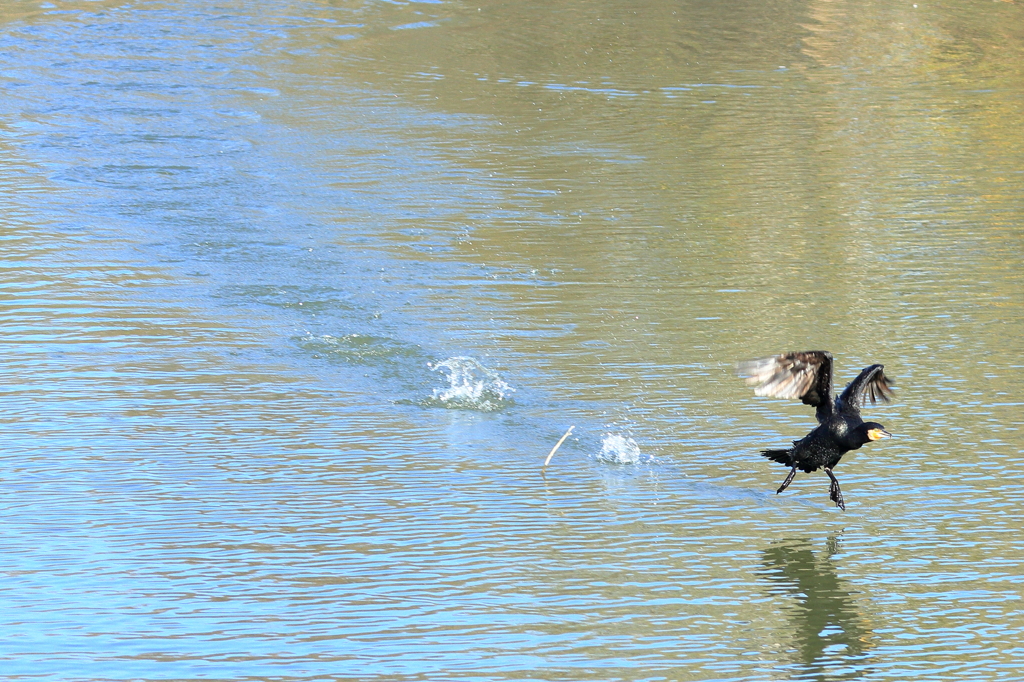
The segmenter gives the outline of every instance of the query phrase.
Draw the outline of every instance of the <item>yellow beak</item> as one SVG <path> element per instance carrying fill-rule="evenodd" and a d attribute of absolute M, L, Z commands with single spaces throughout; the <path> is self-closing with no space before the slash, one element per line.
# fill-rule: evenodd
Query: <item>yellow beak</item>
<path fill-rule="evenodd" d="M 871 441 L 879 440 L 885 438 L 890 438 L 892 434 L 880 428 L 873 428 L 868 431 L 867 435 Z"/>

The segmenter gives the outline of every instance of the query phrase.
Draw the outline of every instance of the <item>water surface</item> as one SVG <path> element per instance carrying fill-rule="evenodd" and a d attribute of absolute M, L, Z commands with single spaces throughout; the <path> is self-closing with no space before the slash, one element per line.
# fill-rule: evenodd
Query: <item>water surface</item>
<path fill-rule="evenodd" d="M 0 345 L 5 464 L 0 480 L 1 678 L 89 680 L 524 679 L 548 680 L 1017 679 L 1024 636 L 1020 543 L 1024 329 L 1024 137 L 1021 133 L 1024 21 L 1019 4 L 980 2 L 858 7 L 841 3 L 511 2 L 160 3 L 99 1 L 8 4 L 0 17 L 0 233 L 3 239 Z M 897 436 L 849 455 L 837 470 L 848 511 L 832 508 L 823 474 L 800 475 L 784 496 L 773 494 L 787 471 L 756 454 L 804 435 L 814 418 L 800 403 L 757 398 L 733 375 L 734 362 L 782 350 L 831 349 L 841 385 L 869 362 L 884 362 L 899 399 L 867 411 Z M 575 429 L 542 472 L 543 459 L 571 424 Z"/>

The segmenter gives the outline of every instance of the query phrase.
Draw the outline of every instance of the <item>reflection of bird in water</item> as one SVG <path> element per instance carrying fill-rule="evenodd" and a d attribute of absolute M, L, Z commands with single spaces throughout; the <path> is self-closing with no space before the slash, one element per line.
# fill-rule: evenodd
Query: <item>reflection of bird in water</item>
<path fill-rule="evenodd" d="M 893 392 L 880 364 L 874 364 L 864 369 L 837 398 L 833 399 L 832 355 L 827 350 L 789 353 L 740 363 L 738 369 L 748 384 L 755 386 L 755 395 L 785 398 L 800 398 L 803 403 L 815 407 L 819 425 L 791 448 L 783 450 L 762 450 L 763 456 L 790 467 L 791 471 L 776 493 L 781 493 L 792 481 L 798 468 L 809 473 L 822 467 L 831 480 L 830 498 L 840 508 L 845 510 L 844 500 L 837 480 L 832 471 L 846 452 L 857 449 L 866 443 L 891 436 L 880 423 L 862 421 L 859 408 L 869 399 L 873 404 L 878 400 L 889 402 Z"/>
<path fill-rule="evenodd" d="M 763 557 L 769 581 L 780 585 L 799 602 L 799 607 L 794 611 L 795 643 L 799 649 L 801 661 L 808 665 L 828 662 L 820 659 L 827 655 L 841 658 L 836 663 L 851 663 L 862 656 L 872 645 L 872 632 L 859 607 L 856 595 L 838 574 L 831 558 L 838 550 L 837 538 L 828 537 L 826 556 L 813 552 L 809 540 L 795 540 L 776 543 L 764 551 Z"/>

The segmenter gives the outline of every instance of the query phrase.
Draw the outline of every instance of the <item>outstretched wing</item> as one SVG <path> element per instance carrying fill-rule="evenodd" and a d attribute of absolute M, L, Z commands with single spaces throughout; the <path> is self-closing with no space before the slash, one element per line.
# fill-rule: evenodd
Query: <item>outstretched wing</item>
<path fill-rule="evenodd" d="M 793 352 L 739 363 L 737 369 L 748 385 L 754 386 L 755 395 L 785 398 L 799 398 L 803 403 L 816 407 L 816 416 L 820 422 L 832 414 L 833 406 L 832 371 L 832 354 L 826 351 L 809 351 L 805 352 Z"/>
<path fill-rule="evenodd" d="M 875 364 L 866 368 L 852 381 L 848 384 L 839 398 L 839 408 L 842 413 L 859 415 L 860 407 L 864 405 L 869 401 L 874 404 L 880 400 L 888 403 L 894 395 L 890 381 L 885 375 L 881 364 Z"/>

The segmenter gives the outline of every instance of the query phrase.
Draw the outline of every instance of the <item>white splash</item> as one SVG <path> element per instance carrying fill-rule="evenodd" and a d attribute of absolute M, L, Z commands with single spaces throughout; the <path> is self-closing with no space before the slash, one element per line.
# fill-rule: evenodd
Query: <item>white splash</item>
<path fill-rule="evenodd" d="M 633 438 L 616 433 L 608 433 L 603 436 L 601 451 L 595 456 L 599 461 L 616 464 L 636 464 L 640 463 L 642 455 L 639 445 Z"/>
<path fill-rule="evenodd" d="M 424 402 L 428 405 L 440 406 L 450 409 L 464 409 L 488 412 L 502 409 L 512 403 L 510 395 L 515 389 L 508 384 L 494 371 L 484 366 L 474 358 L 465 356 L 456 356 L 428 366 L 435 371 L 446 371 L 449 385 L 445 388 L 435 388 L 431 399 Z"/>

